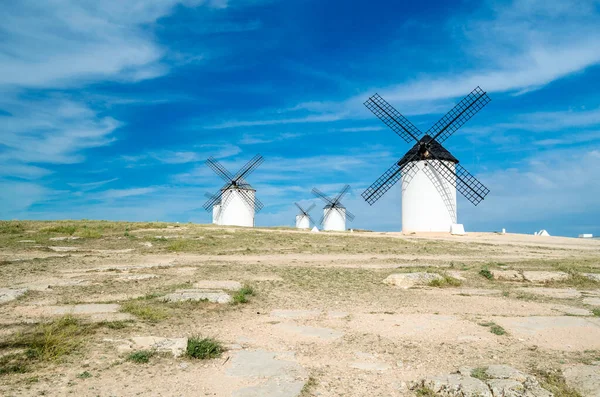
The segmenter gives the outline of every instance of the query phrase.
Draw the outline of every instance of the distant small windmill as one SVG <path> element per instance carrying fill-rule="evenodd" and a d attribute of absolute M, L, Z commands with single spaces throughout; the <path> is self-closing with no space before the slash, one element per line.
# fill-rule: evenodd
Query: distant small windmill
<path fill-rule="evenodd" d="M 449 137 L 488 103 L 490 99 L 484 91 L 478 86 L 424 134 L 376 93 L 363 104 L 398 135 L 408 143 L 416 143 L 408 152 L 362 193 L 362 197 L 371 205 L 375 202 L 400 179 L 402 179 L 402 231 L 433 231 L 450 232 L 457 221 L 456 190 L 475 205 L 479 204 L 490 191 L 466 170 L 452 154 L 441 145 Z"/>
<path fill-rule="evenodd" d="M 294 203 L 300 212 L 296 217 L 296 228 L 303 229 L 310 229 L 310 223 L 315 223 L 309 213 L 316 206 L 313 202 L 306 210 L 301 207 L 298 203 Z"/>
<path fill-rule="evenodd" d="M 229 172 L 225 167 L 211 156 L 205 163 L 219 176 L 227 183 L 215 194 L 205 194 L 210 199 L 202 206 L 207 212 L 212 210 L 213 218 L 213 223 L 220 225 L 229 225 L 253 227 L 255 222 L 255 213 L 260 211 L 264 206 L 256 196 L 256 190 L 245 180 L 264 160 L 262 156 L 256 155 L 234 175 Z"/>
<path fill-rule="evenodd" d="M 342 197 L 349 191 L 350 186 L 346 185 L 337 196 L 333 199 L 330 198 L 316 188 L 312 188 L 312 193 L 317 197 L 321 198 L 325 202 L 324 213 L 319 223 L 323 225 L 323 230 L 340 231 L 346 231 L 346 219 L 353 221 L 355 217 L 352 213 L 345 208 L 341 202 Z"/>

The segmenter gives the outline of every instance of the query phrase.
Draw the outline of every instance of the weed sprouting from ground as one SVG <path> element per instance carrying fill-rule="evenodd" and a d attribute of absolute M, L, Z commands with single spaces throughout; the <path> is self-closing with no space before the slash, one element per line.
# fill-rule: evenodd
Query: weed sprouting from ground
<path fill-rule="evenodd" d="M 497 324 L 493 322 L 486 322 L 484 323 L 479 323 L 480 326 L 489 327 L 490 331 L 491 332 L 496 335 L 503 335 L 507 334 L 506 330 L 504 328 Z"/>
<path fill-rule="evenodd" d="M 157 353 L 153 350 L 141 350 L 130 353 L 127 358 L 128 361 L 131 361 L 139 364 L 148 363 L 151 357 L 152 357 Z"/>
<path fill-rule="evenodd" d="M 592 308 L 592 313 L 595 315 L 593 316 L 600 317 L 600 308 L 594 308 L 593 310 Z"/>
<path fill-rule="evenodd" d="M 57 225 L 59 226 L 55 226 L 47 228 L 41 230 L 42 232 L 53 233 L 58 233 L 72 235 L 78 230 L 77 226 L 73 225 Z"/>
<path fill-rule="evenodd" d="M 247 303 L 248 301 L 247 297 L 253 295 L 254 295 L 254 289 L 250 286 L 246 284 L 238 291 L 233 295 L 233 303 L 236 304 L 240 304 Z"/>
<path fill-rule="evenodd" d="M 415 392 L 418 397 L 438 397 L 438 396 L 434 391 L 427 387 L 423 386 L 416 389 Z"/>
<path fill-rule="evenodd" d="M 81 379 L 85 379 L 90 378 L 92 377 L 91 373 L 87 372 L 89 371 L 85 371 L 80 374 L 77 375 L 77 378 Z"/>
<path fill-rule="evenodd" d="M 441 288 L 446 287 L 456 287 L 462 285 L 461 281 L 457 279 L 446 274 L 441 274 L 442 278 L 443 279 L 436 279 L 431 281 L 428 285 L 432 287 L 437 287 Z"/>
<path fill-rule="evenodd" d="M 220 357 L 225 350 L 221 342 L 215 339 L 211 338 L 203 338 L 199 336 L 193 336 L 188 338 L 186 350 L 186 356 L 191 358 L 198 359 L 208 359 Z"/>
<path fill-rule="evenodd" d="M 473 369 L 471 372 L 471 376 L 480 380 L 484 381 L 488 379 L 489 379 L 489 377 L 486 372 L 487 371 L 487 367 L 480 367 Z"/>
<path fill-rule="evenodd" d="M 317 380 L 312 376 L 310 376 L 307 381 L 302 388 L 300 393 L 300 397 L 306 397 L 310 396 L 313 390 L 318 384 Z"/>
<path fill-rule="evenodd" d="M 485 268 L 484 268 L 479 271 L 479 273 L 480 275 L 488 279 L 489 280 L 493 280 L 493 278 L 494 278 L 492 273 L 489 269 Z"/>

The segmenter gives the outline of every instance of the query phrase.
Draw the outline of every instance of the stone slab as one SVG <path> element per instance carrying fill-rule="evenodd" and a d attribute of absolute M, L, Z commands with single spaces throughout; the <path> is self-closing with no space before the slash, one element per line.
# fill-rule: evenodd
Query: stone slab
<path fill-rule="evenodd" d="M 583 397 L 600 397 L 600 365 L 577 365 L 566 368 L 563 372 L 567 385 L 578 391 Z"/>
<path fill-rule="evenodd" d="M 284 310 L 278 309 L 280 310 L 272 310 L 270 314 L 273 317 L 292 319 L 298 319 L 315 318 L 321 315 L 321 310 Z"/>
<path fill-rule="evenodd" d="M 523 281 L 524 279 L 523 275 L 519 272 L 515 270 L 492 270 L 491 272 L 494 278 L 494 279 L 508 281 Z"/>
<path fill-rule="evenodd" d="M 28 289 L 26 288 L 13 289 L 7 288 L 0 288 L 0 304 L 8 302 L 15 300 L 26 293 L 27 293 Z"/>
<path fill-rule="evenodd" d="M 123 282 L 132 281 L 140 281 L 158 278 L 159 276 L 155 274 L 134 274 L 130 275 L 124 275 L 120 276 L 115 279 L 117 281 L 125 281 Z"/>
<path fill-rule="evenodd" d="M 60 315 L 69 314 L 77 315 L 80 314 L 112 313 L 117 313 L 120 309 L 120 305 L 116 304 L 81 304 L 79 305 L 55 306 L 51 309 L 52 314 Z"/>
<path fill-rule="evenodd" d="M 389 275 L 382 283 L 395 286 L 406 289 L 419 285 L 426 285 L 432 281 L 437 280 L 441 280 L 444 278 L 442 276 L 436 273 L 417 272 L 415 273 L 397 273 Z"/>
<path fill-rule="evenodd" d="M 534 287 L 528 288 L 519 288 L 515 290 L 517 291 L 542 296 L 553 298 L 562 299 L 573 299 L 580 298 L 582 294 L 575 289 L 569 288 L 556 288 Z"/>
<path fill-rule="evenodd" d="M 278 329 L 304 337 L 313 338 L 324 341 L 332 341 L 341 338 L 344 334 L 343 332 L 328 328 L 317 327 L 309 326 L 299 326 L 294 324 L 284 323 L 275 325 Z"/>
<path fill-rule="evenodd" d="M 495 322 L 505 328 L 511 335 L 528 344 L 550 349 L 564 351 L 575 351 L 600 349 L 600 318 L 590 318 L 567 316 L 538 316 L 534 317 L 498 317 L 494 318 Z"/>
<path fill-rule="evenodd" d="M 583 303 L 589 305 L 596 306 L 600 306 L 600 298 L 590 297 L 583 299 Z"/>
<path fill-rule="evenodd" d="M 194 283 L 194 288 L 201 289 L 212 289 L 225 290 L 236 291 L 241 290 L 242 286 L 240 282 L 229 280 L 202 280 Z"/>
<path fill-rule="evenodd" d="M 215 303 L 224 304 L 232 302 L 232 297 L 223 291 L 217 290 L 211 291 L 207 290 L 193 289 L 189 289 L 187 290 L 179 290 L 167 295 L 162 298 L 164 301 L 173 302 L 196 301 L 207 301 Z"/>
<path fill-rule="evenodd" d="M 569 278 L 569 274 L 564 272 L 535 271 L 524 271 L 523 276 L 526 281 L 537 283 L 545 283 L 553 281 L 560 281 L 565 280 Z"/>

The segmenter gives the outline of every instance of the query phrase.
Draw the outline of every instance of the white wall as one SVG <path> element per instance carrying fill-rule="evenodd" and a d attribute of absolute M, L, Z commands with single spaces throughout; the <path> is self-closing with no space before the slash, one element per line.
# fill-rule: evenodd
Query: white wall
<path fill-rule="evenodd" d="M 213 224 L 220 224 L 220 219 L 221 205 L 219 204 L 217 204 L 213 206 L 212 215 L 212 220 Z"/>
<path fill-rule="evenodd" d="M 254 220 L 255 212 L 253 207 L 246 202 L 246 199 L 241 195 L 240 190 L 242 189 L 233 189 L 231 188 L 223 192 L 221 202 L 225 204 L 221 210 L 220 223 L 222 225 L 243 226 L 250 227 L 254 227 Z M 245 190 L 245 194 L 254 200 L 255 190 Z"/>
<path fill-rule="evenodd" d="M 324 215 L 323 230 L 336 231 L 346 231 L 346 221 L 345 208 L 331 209 L 333 208 L 324 208 Z"/>
<path fill-rule="evenodd" d="M 425 161 L 419 161 L 415 163 L 415 170 L 402 174 L 402 232 L 450 232 L 452 223 L 457 223 L 456 188 L 432 167 L 426 165 Z M 452 169 L 454 178 L 454 163 L 445 160 L 446 165 Z M 437 162 L 430 160 L 427 162 L 432 163 Z M 412 173 L 412 179 L 409 178 Z M 439 167 L 443 167 L 440 163 Z"/>
<path fill-rule="evenodd" d="M 310 220 L 308 216 L 304 215 L 297 215 L 296 218 L 296 228 L 303 229 L 309 229 L 310 227 Z"/>

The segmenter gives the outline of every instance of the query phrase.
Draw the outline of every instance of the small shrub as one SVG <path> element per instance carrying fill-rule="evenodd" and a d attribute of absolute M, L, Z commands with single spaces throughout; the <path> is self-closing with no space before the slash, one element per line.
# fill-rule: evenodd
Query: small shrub
<path fill-rule="evenodd" d="M 494 278 L 492 273 L 489 269 L 485 268 L 483 269 L 481 269 L 479 273 L 480 275 L 488 279 L 488 280 L 492 280 Z"/>
<path fill-rule="evenodd" d="M 140 351 L 133 352 L 128 355 L 127 360 L 130 361 L 140 364 L 144 363 L 148 363 L 151 357 L 152 357 L 156 354 L 155 351 L 151 350 L 138 350 Z"/>
<path fill-rule="evenodd" d="M 311 395 L 312 390 L 316 387 L 318 383 L 316 379 L 312 376 L 309 376 L 308 380 L 307 381 L 302 388 L 300 393 L 300 397 L 303 397 Z"/>
<path fill-rule="evenodd" d="M 487 367 L 480 367 L 473 369 L 471 372 L 471 376 L 480 380 L 484 381 L 488 379 L 489 379 L 489 377 L 486 372 L 487 371 Z"/>
<path fill-rule="evenodd" d="M 85 371 L 80 374 L 77 375 L 77 378 L 81 379 L 85 379 L 90 378 L 92 377 L 91 373 L 87 372 L 89 371 Z"/>
<path fill-rule="evenodd" d="M 582 395 L 575 390 L 571 388 L 567 385 L 565 380 L 560 371 L 543 370 L 539 370 L 535 373 L 540 379 L 541 386 L 550 392 L 555 396 L 560 397 L 582 397 Z"/>
<path fill-rule="evenodd" d="M 220 357 L 225 350 L 222 344 L 218 341 L 212 338 L 202 338 L 199 336 L 193 336 L 188 338 L 186 352 L 186 356 L 197 359 L 208 359 Z"/>
<path fill-rule="evenodd" d="M 593 310 L 592 308 L 592 314 L 593 312 L 594 316 L 600 317 L 600 308 L 594 308 Z"/>
<path fill-rule="evenodd" d="M 496 324 L 495 324 L 490 327 L 490 332 L 491 332 L 496 335 L 504 335 L 506 334 L 506 330 L 502 327 Z"/>
<path fill-rule="evenodd" d="M 238 291 L 233 295 L 233 303 L 236 304 L 240 304 L 247 303 L 248 301 L 247 296 L 255 295 L 254 294 L 254 289 L 250 286 L 246 284 Z"/>
<path fill-rule="evenodd" d="M 83 232 L 79 233 L 79 236 L 85 238 L 93 239 L 102 238 L 103 236 L 100 232 L 93 230 L 89 229 L 85 229 Z"/>

